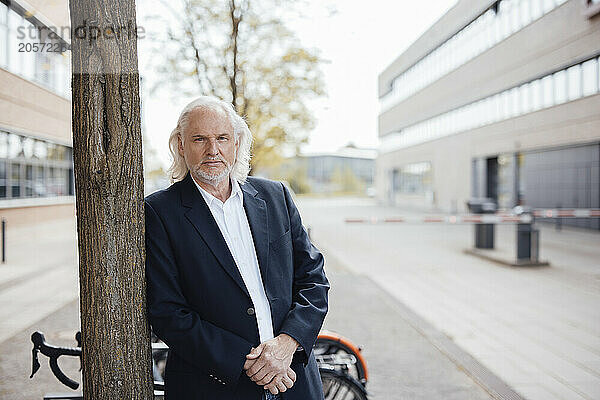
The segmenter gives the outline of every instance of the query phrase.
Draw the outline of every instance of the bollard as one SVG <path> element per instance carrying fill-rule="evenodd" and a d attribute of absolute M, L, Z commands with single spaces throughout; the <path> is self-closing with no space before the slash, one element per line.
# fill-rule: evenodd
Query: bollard
<path fill-rule="evenodd" d="M 5 237 L 6 225 L 6 221 L 3 217 L 2 219 L 1 224 L 1 233 L 2 239 L 1 237 L 2 244 L 1 242 L 2 248 L 2 263 L 5 263 L 6 259 L 5 246 Z"/>
<path fill-rule="evenodd" d="M 475 225 L 475 247 L 479 249 L 494 249 L 494 224 L 487 224 L 479 223 Z"/>
<path fill-rule="evenodd" d="M 475 249 L 494 249 L 494 224 L 486 223 L 478 223 L 474 225 L 475 239 Z M 477 214 L 494 214 L 497 210 L 497 206 L 493 199 L 489 198 L 472 198 L 467 202 L 467 206 L 470 212 Z"/>
<path fill-rule="evenodd" d="M 517 224 L 517 263 L 533 263 L 535 264 L 539 262 L 539 230 L 533 228 L 532 222 L 527 224 Z"/>

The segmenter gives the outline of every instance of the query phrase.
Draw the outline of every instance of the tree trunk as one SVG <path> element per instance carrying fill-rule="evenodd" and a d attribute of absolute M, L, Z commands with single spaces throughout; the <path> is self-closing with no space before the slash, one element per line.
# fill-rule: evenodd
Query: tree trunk
<path fill-rule="evenodd" d="M 83 357 L 83 396 L 84 400 L 153 399 L 150 337 L 150 330 L 146 314 L 146 302 L 142 151 L 140 122 L 139 79 L 137 67 L 137 31 L 134 0 L 70 0 L 70 9 L 72 32 L 72 61 L 73 147 L 74 153 L 79 261 L 82 345 Z"/>

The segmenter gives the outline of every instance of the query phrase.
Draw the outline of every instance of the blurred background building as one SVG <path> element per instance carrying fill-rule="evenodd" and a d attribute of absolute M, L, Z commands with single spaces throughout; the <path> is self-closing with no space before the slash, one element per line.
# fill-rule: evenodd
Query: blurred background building
<path fill-rule="evenodd" d="M 380 200 L 393 204 L 446 211 L 466 211 L 465 203 L 471 197 L 491 197 L 504 209 L 520 204 L 536 207 L 600 208 L 600 74 L 598 57 L 600 53 L 600 0 L 504 0 L 498 1 L 460 0 L 389 66 L 379 75 L 379 130 L 380 144 L 376 173 L 377 194 Z M 572 222 L 580 226 L 600 229 L 598 218 Z"/>
<path fill-rule="evenodd" d="M 46 219 L 74 215 L 74 185 L 72 157 L 70 83 L 70 53 L 67 49 L 68 35 L 69 19 L 67 1 L 52 2 L 33 0 L 28 2 L 0 0 L 0 213 L 10 224 L 17 225 L 28 222 L 38 222 Z M 41 51 L 33 46 L 40 43 L 48 43 L 47 51 Z M 56 35 L 49 35 L 50 27 L 55 31 Z"/>
<path fill-rule="evenodd" d="M 295 156 L 286 158 L 276 165 L 259 168 L 252 173 L 256 175 L 286 182 L 296 194 L 326 194 L 370 196 L 374 194 L 375 160 L 377 156 L 377 150 L 370 148 L 360 148 L 351 143 L 333 152 L 303 152 Z"/>

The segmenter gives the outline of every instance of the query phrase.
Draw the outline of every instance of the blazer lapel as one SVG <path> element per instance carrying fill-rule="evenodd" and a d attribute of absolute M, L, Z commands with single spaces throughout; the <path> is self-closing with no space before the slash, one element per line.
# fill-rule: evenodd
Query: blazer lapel
<path fill-rule="evenodd" d="M 225 240 L 211 212 L 188 172 L 182 183 L 182 205 L 189 209 L 184 215 L 193 225 L 219 262 L 225 270 L 249 297 L 248 291 Z"/>
<path fill-rule="evenodd" d="M 266 206 L 266 202 L 258 196 L 258 191 L 249 183 L 247 182 L 240 187 L 244 193 L 244 206 L 246 214 L 251 230 L 260 270 L 265 290 L 268 291 L 267 285 L 269 241 L 268 234 L 268 219 Z"/>

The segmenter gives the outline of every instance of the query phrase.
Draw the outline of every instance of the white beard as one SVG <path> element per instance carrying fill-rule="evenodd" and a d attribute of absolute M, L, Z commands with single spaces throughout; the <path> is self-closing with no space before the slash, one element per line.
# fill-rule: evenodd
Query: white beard
<path fill-rule="evenodd" d="M 229 176 L 233 168 L 233 166 L 226 161 L 222 159 L 220 161 L 224 162 L 225 167 L 220 173 L 216 174 L 211 174 L 206 172 L 201 169 L 201 165 L 194 166 L 192 170 L 197 178 L 202 181 L 212 186 L 216 186 Z"/>

